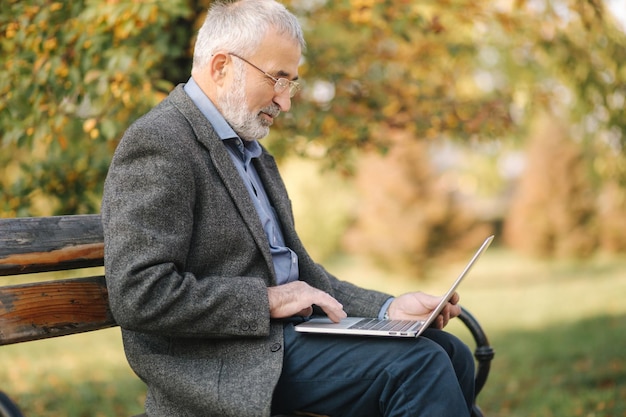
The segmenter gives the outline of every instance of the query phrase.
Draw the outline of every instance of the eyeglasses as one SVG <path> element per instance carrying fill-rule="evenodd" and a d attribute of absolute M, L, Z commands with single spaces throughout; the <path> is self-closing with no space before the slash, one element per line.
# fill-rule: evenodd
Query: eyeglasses
<path fill-rule="evenodd" d="M 282 94 L 289 87 L 289 95 L 292 99 L 301 88 L 301 85 L 295 81 L 291 81 L 285 78 L 277 78 L 269 74 L 247 60 L 242 57 L 238 55 L 233 53 L 229 53 L 229 54 L 238 58 L 248 64 L 262 73 L 267 77 L 274 81 L 274 91 L 278 94 Z"/>

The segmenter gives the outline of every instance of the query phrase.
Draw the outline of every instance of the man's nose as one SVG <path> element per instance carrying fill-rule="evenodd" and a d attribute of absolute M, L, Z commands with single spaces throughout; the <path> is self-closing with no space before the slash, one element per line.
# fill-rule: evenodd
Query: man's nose
<path fill-rule="evenodd" d="M 276 94 L 274 98 L 274 102 L 280 107 L 281 112 L 287 112 L 290 110 L 291 106 L 291 98 L 289 94 L 289 89 L 288 89 L 279 94 Z"/>

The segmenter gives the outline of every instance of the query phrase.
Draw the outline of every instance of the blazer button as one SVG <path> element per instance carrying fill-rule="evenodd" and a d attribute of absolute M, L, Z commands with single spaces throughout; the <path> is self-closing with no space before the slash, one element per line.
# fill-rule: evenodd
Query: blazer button
<path fill-rule="evenodd" d="M 241 325 L 241 329 L 244 331 L 248 331 L 250 328 L 250 327 L 248 323 L 244 323 Z"/>
<path fill-rule="evenodd" d="M 279 343 L 273 343 L 270 348 L 272 352 L 276 352 L 280 350 L 281 348 L 281 344 Z"/>

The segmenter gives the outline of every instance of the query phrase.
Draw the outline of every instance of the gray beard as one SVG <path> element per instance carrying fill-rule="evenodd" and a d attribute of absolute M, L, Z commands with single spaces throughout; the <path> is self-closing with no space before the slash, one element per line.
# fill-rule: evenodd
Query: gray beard
<path fill-rule="evenodd" d="M 256 114 L 249 112 L 244 90 L 245 80 L 245 74 L 237 74 L 241 76 L 241 81 L 237 80 L 234 84 L 234 88 L 226 92 L 220 97 L 218 97 L 218 104 L 224 117 L 236 133 L 244 140 L 249 141 L 260 140 L 269 134 L 271 124 L 258 113 Z M 280 110 L 277 104 L 273 103 L 260 111 L 275 117 L 279 116 Z"/>

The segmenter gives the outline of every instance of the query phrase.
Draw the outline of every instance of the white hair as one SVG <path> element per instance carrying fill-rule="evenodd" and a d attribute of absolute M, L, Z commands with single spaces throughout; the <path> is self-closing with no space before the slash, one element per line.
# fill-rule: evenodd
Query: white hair
<path fill-rule="evenodd" d="M 251 0 L 225 1 L 215 1 L 209 8 L 205 22 L 199 31 L 194 50 L 193 63 L 194 69 L 201 69 L 208 65 L 212 55 L 219 50 L 236 53 L 245 56 L 251 55 L 271 29 L 290 37 L 304 50 L 306 45 L 301 27 L 296 17 L 281 4 L 273 0 Z"/>

